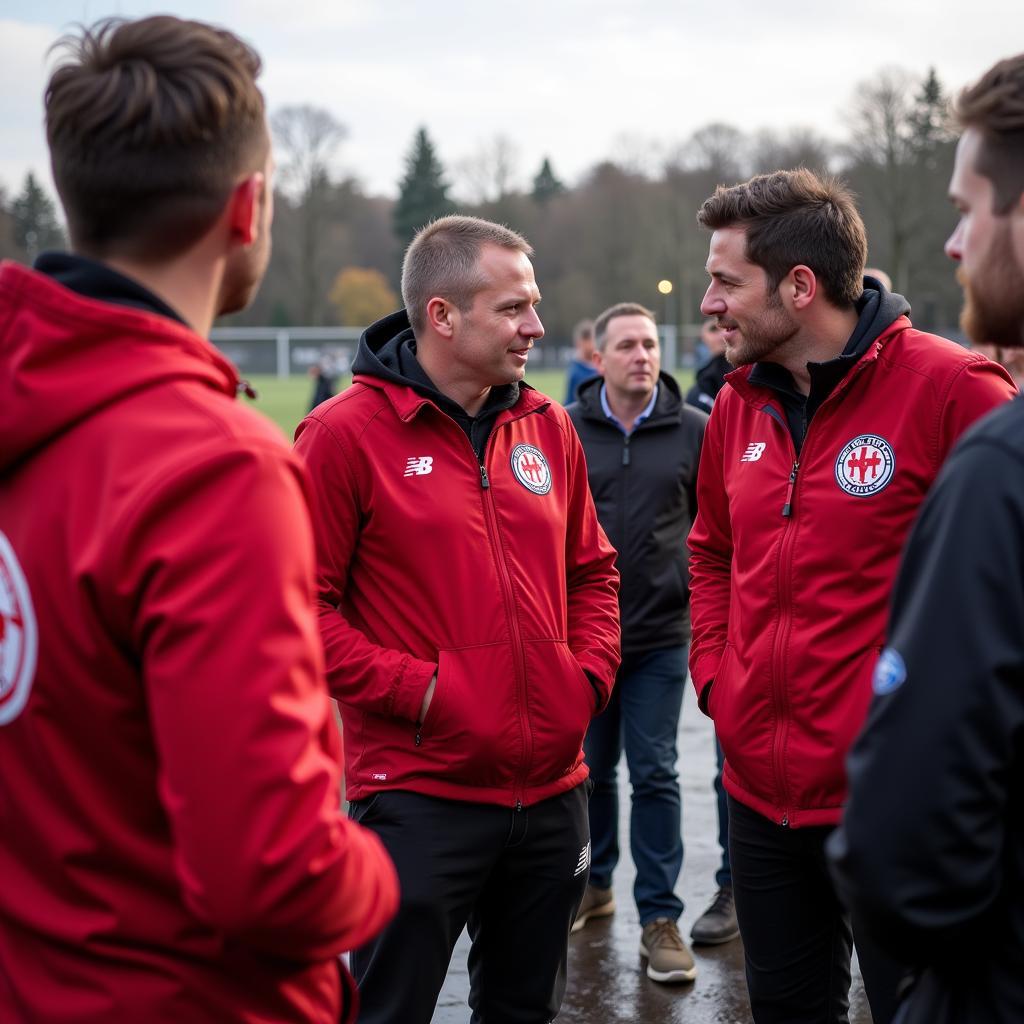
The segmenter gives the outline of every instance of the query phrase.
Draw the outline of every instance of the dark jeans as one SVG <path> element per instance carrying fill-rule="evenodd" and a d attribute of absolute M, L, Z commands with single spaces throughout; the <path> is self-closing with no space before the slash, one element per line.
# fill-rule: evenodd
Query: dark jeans
<path fill-rule="evenodd" d="M 724 754 L 716 734 L 715 741 L 715 746 L 717 769 L 713 783 L 716 794 L 718 822 L 718 841 L 721 851 L 721 862 L 715 876 L 716 885 L 720 888 L 732 885 L 732 876 L 729 855 L 729 823 L 728 800 L 722 779 L 724 764 Z"/>
<path fill-rule="evenodd" d="M 429 1024 L 457 939 L 466 925 L 472 942 L 468 960 L 472 1024 L 547 1024 L 557 1015 L 565 992 L 568 936 L 587 883 L 588 824 L 586 784 L 524 809 L 438 799 L 404 791 L 383 792 L 351 805 L 350 816 L 379 835 L 396 866 L 402 891 L 398 914 L 377 938 L 351 954 L 351 969 L 361 992 L 360 1024 Z"/>
<path fill-rule="evenodd" d="M 678 725 L 686 674 L 687 646 L 683 645 L 624 657 L 608 707 L 592 721 L 583 745 L 594 785 L 589 811 L 593 849 L 591 884 L 604 888 L 610 887 L 619 856 L 617 765 L 624 748 L 631 785 L 630 849 L 636 868 L 634 895 L 642 926 L 659 917 L 679 918 L 684 906 L 674 890 L 682 866 L 681 795 L 676 767 Z"/>
<path fill-rule="evenodd" d="M 833 827 L 785 828 L 729 797 L 730 850 L 736 908 L 744 949 L 748 990 L 755 1024 L 847 1024 L 854 930 L 833 889 L 826 865 L 824 844 Z M 897 987 L 904 971 L 874 946 L 857 934 L 857 950 L 874 1024 L 890 1024 L 895 1011 Z"/>

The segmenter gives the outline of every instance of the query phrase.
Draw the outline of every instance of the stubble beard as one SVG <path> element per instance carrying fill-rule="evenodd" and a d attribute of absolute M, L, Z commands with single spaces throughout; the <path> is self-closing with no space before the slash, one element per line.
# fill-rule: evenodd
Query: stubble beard
<path fill-rule="evenodd" d="M 756 319 L 752 319 L 740 331 L 741 340 L 738 344 L 726 345 L 725 355 L 731 366 L 738 367 L 766 360 L 797 333 L 798 325 L 786 311 L 776 289 L 768 293 L 765 309 Z"/>

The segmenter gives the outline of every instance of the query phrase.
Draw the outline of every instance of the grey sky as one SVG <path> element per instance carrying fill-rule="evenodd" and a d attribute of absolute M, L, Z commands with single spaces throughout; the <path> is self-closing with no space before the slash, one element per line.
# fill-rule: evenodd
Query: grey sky
<path fill-rule="evenodd" d="M 50 182 L 41 122 L 48 47 L 70 24 L 113 14 L 174 13 L 225 24 L 253 43 L 265 60 L 262 84 L 270 109 L 306 102 L 326 107 L 349 128 L 337 155 L 337 170 L 354 174 L 374 193 L 394 194 L 415 127 L 425 123 L 450 169 L 499 133 L 518 145 L 520 177 L 525 183 L 548 154 L 560 176 L 571 181 L 601 158 L 637 157 L 657 145 L 671 149 L 704 123 L 724 121 L 744 130 L 809 126 L 832 139 L 845 136 L 843 117 L 857 83 L 893 64 L 919 74 L 934 64 L 945 87 L 957 90 L 998 58 L 1024 49 L 1024 4 L 1002 0 L 862 0 L 833 5 L 826 0 L 635 0 L 630 4 L 600 0 L 521 0 L 516 4 L 460 0 L 252 0 L 148 3 L 131 0 L 0 0 L 0 186 L 15 192 L 30 167 Z"/>

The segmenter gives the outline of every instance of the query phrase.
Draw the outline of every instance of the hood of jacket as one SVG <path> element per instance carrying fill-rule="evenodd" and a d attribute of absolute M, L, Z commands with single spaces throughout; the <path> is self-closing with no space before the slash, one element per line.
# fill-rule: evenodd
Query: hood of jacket
<path fill-rule="evenodd" d="M 639 425 L 637 430 L 665 419 L 678 419 L 683 407 L 682 393 L 678 383 L 673 376 L 663 370 L 659 372 L 658 385 L 658 393 L 652 413 Z M 585 418 L 608 422 L 601 402 L 601 389 L 604 383 L 604 377 L 596 376 L 582 383 L 577 390 L 577 402 Z"/>
<path fill-rule="evenodd" d="M 4 368 L 0 385 L 0 473 L 104 407 L 138 391 L 169 380 L 195 380 L 233 397 L 238 387 L 238 375 L 231 363 L 208 342 L 186 326 L 165 316 L 83 297 L 36 271 L 5 260 L 0 266 L 0 363 Z"/>

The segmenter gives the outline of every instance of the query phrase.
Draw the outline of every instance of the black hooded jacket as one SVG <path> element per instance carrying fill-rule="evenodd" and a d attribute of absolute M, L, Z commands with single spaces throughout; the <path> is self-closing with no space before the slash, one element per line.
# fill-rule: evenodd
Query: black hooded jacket
<path fill-rule="evenodd" d="M 699 457 L 707 416 L 682 402 L 680 389 L 674 378 L 663 372 L 659 378 L 658 396 L 652 414 L 627 435 L 604 415 L 600 399 L 603 377 L 584 382 L 578 389 L 578 401 L 567 408 L 581 439 L 587 459 L 589 480 L 599 519 L 618 554 L 617 567 L 621 575 L 620 600 L 623 654 L 631 654 L 684 644 L 690 637 L 689 600 L 686 539 L 696 511 L 696 486 Z"/>

